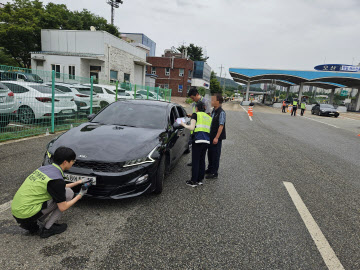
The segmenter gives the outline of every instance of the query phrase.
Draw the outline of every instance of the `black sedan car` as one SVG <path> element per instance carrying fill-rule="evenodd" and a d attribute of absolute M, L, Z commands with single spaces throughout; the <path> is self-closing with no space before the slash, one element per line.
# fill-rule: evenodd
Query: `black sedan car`
<path fill-rule="evenodd" d="M 162 192 L 165 173 L 169 172 L 184 153 L 188 151 L 188 144 L 190 132 L 176 123 L 176 118 L 186 118 L 186 113 L 183 107 L 179 105 L 159 101 L 137 100 L 121 100 L 111 104 L 95 115 L 88 116 L 90 121 L 68 131 L 49 143 L 44 159 L 44 165 L 50 164 L 52 155 L 58 147 L 65 146 L 73 149 L 77 155 L 75 165 L 66 173 L 67 181 L 73 182 L 85 177 L 93 179 L 94 185 L 89 188 L 87 195 L 98 198 L 104 198 L 119 199 L 137 196 L 153 192 L 158 194 Z"/>
<path fill-rule="evenodd" d="M 327 104 L 317 104 L 312 108 L 311 112 L 312 114 L 316 114 L 320 116 L 324 115 L 325 116 L 335 116 L 336 118 L 340 115 L 338 111 L 335 109 L 333 105 Z"/>

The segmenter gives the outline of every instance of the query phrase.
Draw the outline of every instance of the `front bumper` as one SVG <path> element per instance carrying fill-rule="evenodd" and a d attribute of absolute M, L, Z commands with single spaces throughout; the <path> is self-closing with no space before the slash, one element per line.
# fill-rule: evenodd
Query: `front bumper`
<path fill-rule="evenodd" d="M 101 199 L 121 199 L 139 196 L 145 194 L 150 193 L 155 189 L 156 173 L 158 166 L 158 160 L 153 163 L 147 163 L 132 167 L 126 168 L 122 171 L 118 172 L 100 172 L 93 169 L 87 168 L 76 167 L 76 164 L 68 171 L 66 173 L 84 176 L 96 176 L 96 185 L 89 188 L 86 196 Z M 137 185 L 137 180 L 144 176 L 148 176 L 147 180 Z M 46 157 L 45 159 L 45 165 L 50 163 Z"/>
<path fill-rule="evenodd" d="M 321 112 L 321 115 L 326 116 L 335 116 L 335 117 L 339 116 L 339 113 L 337 112 Z"/>

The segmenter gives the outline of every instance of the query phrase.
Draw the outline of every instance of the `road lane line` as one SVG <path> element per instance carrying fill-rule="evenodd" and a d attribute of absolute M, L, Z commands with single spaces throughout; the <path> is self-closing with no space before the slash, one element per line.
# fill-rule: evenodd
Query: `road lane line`
<path fill-rule="evenodd" d="M 329 270 L 338 270 L 345 269 L 341 263 L 325 237 L 314 219 L 299 195 L 296 190 L 294 186 L 291 182 L 283 182 L 291 198 L 301 217 L 307 228 L 319 251 L 323 259 Z"/>
<path fill-rule="evenodd" d="M 247 114 L 248 114 L 248 113 L 245 108 L 241 105 L 240 106 Z M 253 121 L 252 117 L 248 115 L 250 120 L 251 121 Z"/>
<path fill-rule="evenodd" d="M 11 204 L 12 200 L 9 201 L 1 205 L 0 206 L 0 213 L 1 213 L 7 210 L 11 207 Z"/>
<path fill-rule="evenodd" d="M 303 118 L 304 118 L 314 121 L 327 125 L 335 128 L 340 128 L 334 125 L 330 124 L 329 124 L 325 122 L 320 121 L 315 119 L 304 116 L 297 115 L 299 116 Z"/>

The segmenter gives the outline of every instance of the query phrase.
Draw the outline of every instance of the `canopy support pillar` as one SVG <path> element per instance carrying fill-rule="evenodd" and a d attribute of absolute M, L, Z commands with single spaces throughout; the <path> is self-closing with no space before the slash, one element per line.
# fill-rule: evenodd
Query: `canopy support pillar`
<path fill-rule="evenodd" d="M 334 89 L 331 89 L 331 91 L 329 99 L 329 104 L 333 104 L 334 100 L 334 96 L 336 88 L 332 88 Z"/>
<path fill-rule="evenodd" d="M 359 111 L 360 109 L 360 88 L 356 89 L 358 90 L 356 97 L 355 107 L 355 111 Z"/>
<path fill-rule="evenodd" d="M 247 84 L 246 97 L 245 101 L 249 101 L 249 97 L 250 87 L 250 79 Z"/>
<path fill-rule="evenodd" d="M 288 99 L 290 91 L 290 86 L 287 87 L 286 99 Z"/>
<path fill-rule="evenodd" d="M 302 96 L 304 83 L 301 83 L 300 86 L 298 96 L 298 102 L 300 102 L 300 104 L 302 100 Z"/>

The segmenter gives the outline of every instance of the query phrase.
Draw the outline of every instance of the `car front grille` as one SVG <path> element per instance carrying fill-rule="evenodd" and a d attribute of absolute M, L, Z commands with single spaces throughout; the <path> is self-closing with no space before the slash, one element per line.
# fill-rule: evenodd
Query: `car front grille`
<path fill-rule="evenodd" d="M 127 171 L 131 169 L 131 167 L 123 167 L 124 163 L 125 162 L 116 162 L 118 163 L 111 162 L 107 162 L 87 161 L 83 161 L 77 160 L 73 166 L 78 168 L 91 169 L 96 172 L 105 172 L 114 173 Z"/>

